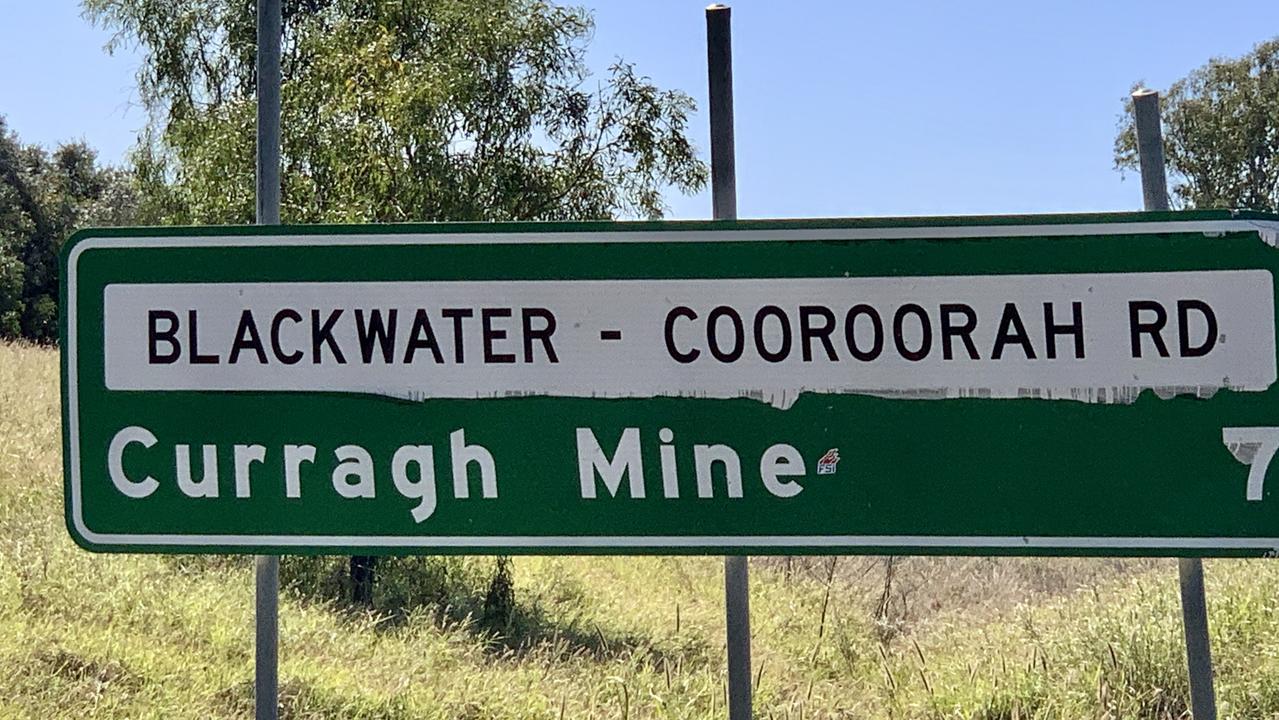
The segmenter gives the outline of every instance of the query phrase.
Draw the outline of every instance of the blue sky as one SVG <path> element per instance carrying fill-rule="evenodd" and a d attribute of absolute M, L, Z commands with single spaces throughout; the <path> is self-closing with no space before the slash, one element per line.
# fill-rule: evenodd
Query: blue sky
<path fill-rule="evenodd" d="M 733 4 L 739 214 L 743 217 L 853 216 L 1126 210 L 1140 208 L 1139 180 L 1112 169 L 1111 148 L 1122 100 L 1135 80 L 1161 89 L 1214 56 L 1235 56 L 1279 33 L 1279 4 L 1270 1 L 1066 2 L 794 2 L 740 0 Z M 52 144 L 71 139 L 86 139 L 108 161 L 120 161 L 146 117 L 137 106 L 133 78 L 139 59 L 129 52 L 110 58 L 101 49 L 108 36 L 81 19 L 77 2 L 0 0 L 5 19 L 0 29 L 0 111 L 25 141 Z M 591 62 L 601 73 L 617 56 L 632 62 L 661 86 L 684 89 L 699 101 L 694 140 L 707 153 L 703 0 L 596 0 Z M 709 193 L 691 197 L 669 194 L 672 218 L 706 218 L 710 212 Z"/>

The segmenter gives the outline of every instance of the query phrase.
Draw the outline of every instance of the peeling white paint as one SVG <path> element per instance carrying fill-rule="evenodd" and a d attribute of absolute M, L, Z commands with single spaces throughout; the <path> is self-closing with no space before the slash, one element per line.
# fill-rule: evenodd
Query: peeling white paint
<path fill-rule="evenodd" d="M 307 391 L 370 393 L 411 400 L 537 396 L 620 398 L 671 397 L 748 398 L 784 409 L 804 394 L 855 394 L 898 399 L 1033 398 L 1098 403 L 1132 403 L 1145 390 L 1165 399 L 1180 395 L 1210 397 L 1219 390 L 1263 391 L 1277 379 L 1273 279 L 1265 269 L 1188 272 L 762 279 L 146 284 L 112 284 L 105 289 L 105 383 L 112 390 Z M 366 344 L 368 319 L 375 312 L 389 324 L 392 309 L 398 318 L 389 345 Z M 1134 327 L 1158 319 L 1159 329 L 1134 334 Z M 425 313 L 429 336 L 413 324 Z M 255 330 L 245 335 L 246 312 Z M 410 337 L 420 346 L 407 353 Z"/>
<path fill-rule="evenodd" d="M 1279 223 L 1263 221 L 1245 221 L 1251 228 L 1257 232 L 1259 237 L 1264 243 L 1273 247 L 1279 247 Z M 1204 234 L 1211 236 L 1209 233 Z"/>

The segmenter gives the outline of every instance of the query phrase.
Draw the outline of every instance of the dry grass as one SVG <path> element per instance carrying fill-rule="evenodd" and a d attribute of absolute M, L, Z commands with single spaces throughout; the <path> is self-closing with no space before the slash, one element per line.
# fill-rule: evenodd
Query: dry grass
<path fill-rule="evenodd" d="M 838 558 L 762 558 L 755 563 L 781 573 L 784 578 L 800 577 L 824 582 L 834 564 L 833 580 L 847 599 L 858 599 L 866 613 L 898 632 L 912 632 L 936 619 L 959 613 L 969 621 L 996 622 L 1006 619 L 1019 608 L 1083 590 L 1094 591 L 1124 577 L 1176 566 L 1173 561 L 1141 558 L 1069 558 L 961 557 L 846 557 Z"/>
<path fill-rule="evenodd" d="M 899 558 L 890 564 L 883 557 L 757 561 L 751 588 L 759 718 L 1176 718 L 1184 714 L 1185 693 L 1173 562 Z M 340 560 L 288 560 L 281 614 L 281 672 L 285 718 L 723 718 L 722 580 L 718 558 L 542 558 L 515 559 L 516 609 L 497 637 L 475 619 L 493 563 L 489 558 L 405 559 L 383 566 L 375 612 L 357 610 L 338 602 Z M 252 708 L 251 568 L 245 558 L 92 555 L 73 546 L 62 525 L 56 351 L 0 343 L 0 717 L 248 718 Z M 1223 718 L 1266 718 L 1279 713 L 1279 570 L 1265 562 L 1213 562 L 1208 569 Z"/>

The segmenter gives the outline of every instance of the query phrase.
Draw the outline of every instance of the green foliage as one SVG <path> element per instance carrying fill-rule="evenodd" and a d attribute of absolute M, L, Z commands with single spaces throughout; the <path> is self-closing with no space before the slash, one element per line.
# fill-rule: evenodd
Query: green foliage
<path fill-rule="evenodd" d="M 8 131 L 4 118 L 0 115 L 0 338 L 23 338 L 39 342 L 55 342 L 58 334 L 57 308 L 58 288 L 57 252 L 67 237 L 79 227 L 127 224 L 137 220 L 137 190 L 131 178 L 123 172 L 98 166 L 95 152 L 82 143 L 63 144 L 50 153 L 38 146 L 22 144 L 16 134 Z"/>
<path fill-rule="evenodd" d="M 284 3 L 282 122 L 282 217 L 286 223 L 454 220 L 599 219 L 622 215 L 661 216 L 665 186 L 693 192 L 705 183 L 706 173 L 685 133 L 694 101 L 682 92 L 660 89 L 619 60 L 603 82 L 591 82 L 582 60 L 593 27 L 588 12 L 532 0 L 299 0 Z M 136 43 L 145 53 L 138 77 L 141 98 L 155 118 L 136 149 L 134 163 L 149 206 L 168 223 L 244 223 L 254 219 L 255 21 L 253 4 L 237 0 L 201 0 L 178 5 L 154 0 L 84 0 L 86 16 L 117 33 L 110 48 Z"/>
<path fill-rule="evenodd" d="M 1240 208 L 1274 212 L 1279 210 L 1279 38 L 1257 45 L 1251 52 L 1237 59 L 1214 59 L 1173 84 L 1161 97 L 1165 138 L 1165 153 L 1177 205 L 1189 208 Z M 1125 115 L 1115 142 L 1115 164 L 1118 169 L 1136 169 L 1138 165 L 1131 99 L 1125 102 Z"/>

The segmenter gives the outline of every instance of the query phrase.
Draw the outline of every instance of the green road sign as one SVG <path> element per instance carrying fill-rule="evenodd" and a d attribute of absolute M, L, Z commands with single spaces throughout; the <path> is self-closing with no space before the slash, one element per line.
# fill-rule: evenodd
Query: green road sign
<path fill-rule="evenodd" d="M 92 550 L 157 552 L 508 553 L 953 553 L 1255 555 L 1279 551 L 1279 501 L 1265 474 L 1279 444 L 1274 272 L 1279 266 L 1279 218 L 1212 212 L 954 219 L 92 230 L 78 234 L 63 252 L 62 340 L 67 524 L 78 543 Z"/>

